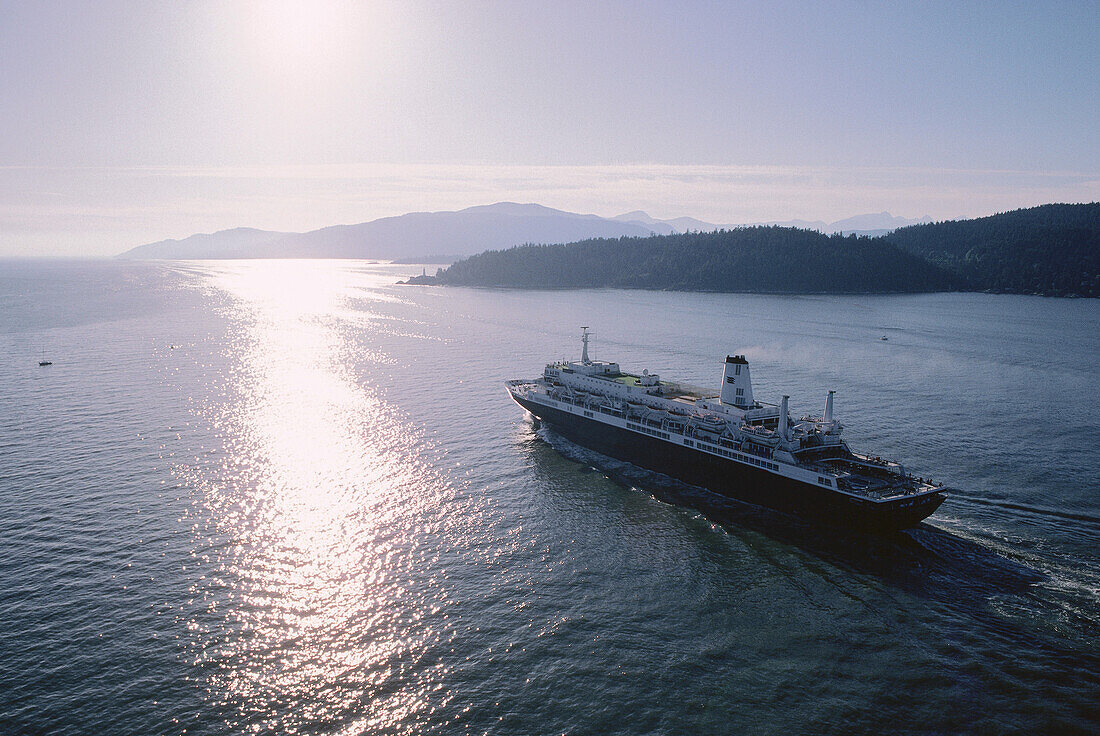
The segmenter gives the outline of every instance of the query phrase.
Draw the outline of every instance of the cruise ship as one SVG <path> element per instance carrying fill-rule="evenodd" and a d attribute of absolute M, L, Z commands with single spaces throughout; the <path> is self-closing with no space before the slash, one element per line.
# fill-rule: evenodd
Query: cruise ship
<path fill-rule="evenodd" d="M 506 381 L 507 389 L 516 403 L 572 441 L 602 453 L 739 500 L 798 515 L 811 521 L 869 531 L 888 531 L 912 527 L 933 513 L 946 498 L 945 486 L 908 474 L 900 463 L 851 450 L 841 435 L 843 425 L 834 417 L 834 391 L 827 392 L 822 415 L 791 419 L 786 395 L 777 406 L 754 399 L 748 360 L 742 355 L 726 356 L 719 393 L 665 380 L 644 370 L 640 375 L 623 372 L 618 363 L 589 359 L 589 328 L 582 328 L 582 359 L 548 364 L 539 379 Z"/>

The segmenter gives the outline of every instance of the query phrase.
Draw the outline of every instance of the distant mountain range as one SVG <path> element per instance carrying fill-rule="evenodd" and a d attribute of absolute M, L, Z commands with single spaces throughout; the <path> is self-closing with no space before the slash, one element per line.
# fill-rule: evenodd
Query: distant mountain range
<path fill-rule="evenodd" d="M 124 258 L 171 259 L 268 258 L 357 258 L 410 261 L 423 258 L 446 262 L 487 250 L 501 249 L 523 244 L 565 243 L 594 238 L 614 238 L 700 232 L 737 228 L 743 225 L 718 225 L 687 217 L 659 220 L 639 210 L 611 218 L 567 212 L 539 205 L 503 202 L 453 211 L 412 213 L 350 225 L 338 225 L 303 233 L 279 232 L 240 228 L 141 245 L 122 254 Z M 784 225 L 828 233 L 883 234 L 901 226 L 929 220 L 911 220 L 884 213 L 855 216 L 832 223 L 803 221 L 752 224 Z"/>
<path fill-rule="evenodd" d="M 883 235 L 905 226 L 930 223 L 934 220 L 929 216 L 914 219 L 895 216 L 885 212 L 859 215 L 833 222 L 796 220 L 750 223 L 754 225 L 793 227 L 821 232 L 825 234 L 851 234 L 873 236 Z"/>
<path fill-rule="evenodd" d="M 569 242 L 594 237 L 650 236 L 654 231 L 643 224 L 561 211 L 535 204 L 498 203 L 455 211 L 411 213 L 352 225 L 338 225 L 303 233 L 288 233 L 238 229 L 143 245 L 124 253 L 123 257 L 165 259 L 236 258 L 354 258 L 406 260 L 440 254 L 459 256 L 526 243 Z"/>
<path fill-rule="evenodd" d="M 852 234 L 873 236 L 885 234 L 902 227 L 933 222 L 931 217 L 909 218 L 894 216 L 887 212 L 858 215 L 833 222 L 798 220 L 756 222 L 736 224 L 714 224 L 688 217 L 661 220 L 653 218 L 643 211 L 635 211 L 610 218 L 622 222 L 629 222 L 644 225 L 657 234 L 663 235 L 693 232 L 710 232 L 714 230 L 756 226 L 771 226 L 792 227 L 820 232 L 826 234 Z"/>

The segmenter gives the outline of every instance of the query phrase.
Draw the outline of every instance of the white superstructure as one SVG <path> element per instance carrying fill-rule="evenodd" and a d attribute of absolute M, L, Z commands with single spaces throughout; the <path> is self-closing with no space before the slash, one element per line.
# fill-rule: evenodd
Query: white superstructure
<path fill-rule="evenodd" d="M 508 381 L 507 386 L 513 397 L 592 420 L 756 467 L 795 480 L 866 498 L 883 499 L 938 490 L 932 483 L 916 482 L 898 463 L 853 453 L 841 439 L 842 425 L 833 416 L 834 391 L 828 391 L 822 416 L 805 416 L 794 422 L 788 412 L 788 396 L 783 396 L 778 406 L 757 401 L 753 394 L 749 364 L 744 354 L 726 357 L 720 393 L 662 380 L 644 370 L 640 375 L 623 372 L 617 363 L 589 359 L 589 328 L 582 328 L 582 352 L 580 361 L 563 361 L 546 365 L 541 379 Z"/>
<path fill-rule="evenodd" d="M 727 357 L 724 369 L 721 396 L 722 403 L 731 406 L 746 407 L 754 405 L 749 366 L 747 361 L 743 355 Z"/>

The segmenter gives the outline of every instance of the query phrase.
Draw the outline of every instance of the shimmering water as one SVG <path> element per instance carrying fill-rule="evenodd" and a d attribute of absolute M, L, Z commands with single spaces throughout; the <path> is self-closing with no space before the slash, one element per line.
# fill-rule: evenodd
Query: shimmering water
<path fill-rule="evenodd" d="M 539 292 L 418 288 L 392 285 L 418 269 L 353 262 L 0 263 L 0 733 L 178 733 L 1054 733 L 1096 731 L 1100 693 L 1100 449 L 1100 302 L 983 295 L 792 297 L 603 291 Z M 587 452 L 532 424 L 506 396 L 503 380 L 537 375 L 548 360 L 576 355 L 580 324 L 594 326 L 597 355 L 700 385 L 716 385 L 726 353 L 745 352 L 753 363 L 756 395 L 768 401 L 788 392 L 795 415 L 818 410 L 829 387 L 854 447 L 904 459 L 911 470 L 958 489 L 924 527 L 888 538 L 850 539 L 728 501 Z"/>

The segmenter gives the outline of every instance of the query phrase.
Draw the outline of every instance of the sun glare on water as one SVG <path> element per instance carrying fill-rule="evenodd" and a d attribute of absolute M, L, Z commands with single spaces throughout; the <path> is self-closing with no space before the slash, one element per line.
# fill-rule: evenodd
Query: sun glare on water
<path fill-rule="evenodd" d="M 430 493 L 424 493 L 425 472 L 414 459 L 415 432 L 402 424 L 383 402 L 356 381 L 347 366 L 359 359 L 344 335 L 339 314 L 349 289 L 349 272 L 331 264 L 279 261 L 217 267 L 207 282 L 228 297 L 227 315 L 237 335 L 230 376 L 203 413 L 225 442 L 224 459 L 212 466 L 196 465 L 181 469 L 202 496 L 195 522 L 197 551 L 217 561 L 215 574 L 196 583 L 194 594 L 207 601 L 206 613 L 190 623 L 197 666 L 205 673 L 211 698 L 226 711 L 227 726 L 289 732 L 346 717 L 374 727 L 413 720 L 428 704 L 438 672 L 428 669 L 394 687 L 395 668 L 434 642 L 442 633 L 423 621 L 410 620 L 409 612 L 440 608 L 408 580 L 428 552 L 411 548 L 404 530 L 422 523 L 422 513 L 432 514 Z M 274 709 L 274 702 L 310 704 L 309 710 Z"/>

